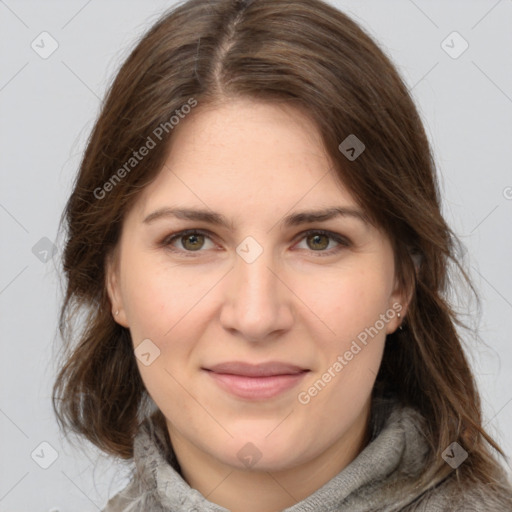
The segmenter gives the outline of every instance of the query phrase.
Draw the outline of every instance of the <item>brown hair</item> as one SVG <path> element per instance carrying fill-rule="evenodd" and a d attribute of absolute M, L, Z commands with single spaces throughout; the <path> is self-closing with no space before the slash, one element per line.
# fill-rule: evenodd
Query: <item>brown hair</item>
<path fill-rule="evenodd" d="M 377 225 L 382 228 L 392 241 L 400 284 L 412 294 L 404 331 L 389 335 L 373 396 L 394 392 L 404 404 L 416 408 L 427 420 L 427 437 L 432 448 L 425 466 L 424 479 L 431 482 L 449 474 L 451 469 L 440 456 L 443 450 L 455 440 L 471 454 L 457 470 L 458 476 L 500 488 L 500 468 L 489 447 L 504 455 L 483 428 L 479 396 L 456 329 L 458 318 L 445 297 L 451 286 L 448 270 L 452 262 L 457 269 L 456 239 L 442 217 L 434 162 L 422 123 L 408 91 L 389 59 L 360 27 L 338 10 L 318 0 L 189 1 L 171 10 L 149 30 L 126 60 L 112 84 L 86 148 L 74 188 L 64 213 L 67 236 L 63 265 L 68 284 L 59 324 L 67 348 L 64 362 L 54 386 L 54 407 L 61 427 L 76 431 L 106 452 L 128 460 L 133 454 L 133 440 L 141 421 L 147 413 L 148 396 L 138 371 L 128 330 L 114 322 L 105 285 L 105 260 L 118 241 L 123 218 L 140 191 L 152 181 L 164 164 L 172 134 L 169 118 L 192 100 L 203 106 L 239 97 L 287 103 L 306 110 L 318 126 L 337 175 Z M 337 146 L 352 133 L 367 146 L 358 158 L 350 162 Z M 160 126 L 161 142 L 127 171 L 126 163 Z M 76 319 L 79 312 L 86 312 L 82 329 Z M 414 267 L 414 254 L 422 258 L 419 270 Z"/>

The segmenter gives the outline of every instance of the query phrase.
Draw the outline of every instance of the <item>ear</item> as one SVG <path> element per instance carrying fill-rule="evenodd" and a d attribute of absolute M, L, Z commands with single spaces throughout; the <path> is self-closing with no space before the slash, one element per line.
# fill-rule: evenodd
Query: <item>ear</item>
<path fill-rule="evenodd" d="M 398 278 L 397 269 L 395 265 L 395 276 L 394 289 L 390 297 L 388 306 L 392 320 L 388 322 L 386 329 L 387 334 L 393 333 L 401 326 L 405 319 L 410 303 L 415 292 L 416 284 L 423 261 L 423 256 L 420 250 L 408 245 L 407 252 L 413 266 L 404 266 L 405 275 L 402 281 Z"/>
<path fill-rule="evenodd" d="M 122 298 L 120 284 L 119 269 L 117 251 L 114 250 L 106 256 L 105 275 L 107 293 L 111 304 L 111 313 L 115 322 L 124 327 L 129 327 L 127 320 Z"/>
<path fill-rule="evenodd" d="M 403 323 L 413 294 L 413 285 L 409 286 L 405 289 L 396 278 L 395 283 L 395 287 L 389 299 L 387 316 L 391 319 L 386 325 L 386 333 L 390 334 L 396 331 Z"/>

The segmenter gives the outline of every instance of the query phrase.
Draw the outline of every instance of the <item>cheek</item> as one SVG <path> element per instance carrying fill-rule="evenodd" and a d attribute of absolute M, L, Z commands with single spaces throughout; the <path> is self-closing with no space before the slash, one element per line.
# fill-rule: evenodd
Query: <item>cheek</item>
<path fill-rule="evenodd" d="M 372 265 L 362 262 L 356 263 L 341 269 L 337 269 L 331 273 L 320 274 L 316 276 L 312 275 L 306 279 L 302 276 L 296 281 L 294 289 L 303 302 L 307 305 L 324 326 L 325 332 L 330 332 L 331 336 L 322 337 L 334 341 L 339 349 L 350 339 L 356 338 L 358 334 L 375 324 L 379 317 L 389 306 L 389 299 L 391 291 L 390 271 L 377 261 Z"/>
<path fill-rule="evenodd" d="M 125 271 L 122 281 L 124 304 L 131 331 L 136 344 L 138 338 L 155 338 L 155 343 L 164 345 L 165 341 L 182 321 L 194 316 L 201 299 L 215 285 L 215 277 L 207 274 L 201 275 L 196 271 L 191 271 L 175 265 L 170 265 L 165 260 L 146 258 L 132 258 L 131 262 L 127 257 Z"/>
<path fill-rule="evenodd" d="M 163 410 L 167 417 L 172 417 L 176 410 L 185 415 L 192 406 L 189 395 L 183 389 L 183 384 L 187 383 L 188 367 L 192 363 L 191 354 L 194 349 L 197 339 L 198 318 L 203 316 L 201 297 L 211 288 L 211 278 L 194 278 L 177 267 L 169 267 L 164 264 L 159 266 L 155 261 L 130 260 L 127 257 L 123 282 L 123 294 L 128 322 L 140 374 L 147 390 L 159 408 Z M 150 364 L 145 364 L 145 359 L 139 355 L 145 352 L 151 352 Z"/>
<path fill-rule="evenodd" d="M 335 334 L 329 333 L 322 327 L 323 335 L 315 337 L 319 358 L 315 371 L 300 389 L 297 398 L 298 406 L 304 418 L 303 430 L 301 435 L 313 445 L 318 442 L 317 437 L 318 423 L 322 425 L 324 439 L 334 441 L 342 431 L 346 430 L 357 420 L 372 391 L 382 358 L 386 336 L 385 323 L 380 317 L 388 310 L 389 288 L 385 274 L 353 271 L 340 278 L 336 286 L 327 285 L 322 293 L 318 292 L 314 297 L 315 306 L 319 312 L 323 312 L 322 319 Z"/>
<path fill-rule="evenodd" d="M 313 321 L 311 332 L 317 346 L 318 364 L 312 377 L 302 389 L 304 393 L 299 403 L 311 403 L 313 409 L 320 415 L 327 411 L 335 416 L 341 414 L 355 414 L 359 403 L 363 404 L 371 390 L 381 362 L 386 335 L 386 325 L 394 316 L 394 311 L 388 314 L 391 289 L 390 272 L 384 265 L 377 262 L 373 265 L 364 264 L 353 265 L 324 278 L 320 281 L 311 278 L 302 282 L 310 286 L 297 288 L 318 319 Z"/>
<path fill-rule="evenodd" d="M 123 282 L 123 291 L 131 336 L 136 355 L 147 351 L 141 347 L 149 346 L 151 352 L 157 355 L 148 367 L 144 363 L 144 359 L 137 357 L 137 362 L 141 376 L 147 389 L 157 404 L 161 405 L 169 403 L 169 397 L 173 397 L 172 404 L 179 404 L 178 409 L 183 411 L 191 406 L 189 396 L 183 393 L 182 385 L 187 382 L 198 363 L 197 354 L 202 334 L 212 318 L 212 302 L 219 276 L 210 270 L 202 272 L 196 268 L 172 265 L 165 261 L 139 259 L 126 260 L 126 272 Z M 165 411 L 171 416 L 173 411 Z"/>
<path fill-rule="evenodd" d="M 123 286 L 124 305 L 133 341 L 136 346 L 140 339 L 149 338 L 158 344 L 167 330 L 171 328 L 172 319 L 168 315 L 180 304 L 166 290 L 165 281 L 154 275 L 145 268 L 139 269 L 130 266 L 130 274 L 124 279 Z"/>

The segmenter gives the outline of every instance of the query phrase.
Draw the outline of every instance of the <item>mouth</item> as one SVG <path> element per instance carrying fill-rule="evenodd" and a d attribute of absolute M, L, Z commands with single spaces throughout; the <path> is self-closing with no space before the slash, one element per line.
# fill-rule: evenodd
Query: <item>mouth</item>
<path fill-rule="evenodd" d="M 292 364 L 277 362 L 270 362 L 256 365 L 242 362 L 229 362 L 219 364 L 206 368 L 202 368 L 214 381 L 221 389 L 239 398 L 250 400 L 261 400 L 273 398 L 295 387 L 310 370 Z"/>

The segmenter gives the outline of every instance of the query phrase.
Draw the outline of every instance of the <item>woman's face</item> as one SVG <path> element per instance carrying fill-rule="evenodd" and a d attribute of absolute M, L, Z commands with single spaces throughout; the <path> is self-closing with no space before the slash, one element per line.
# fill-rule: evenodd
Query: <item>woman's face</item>
<path fill-rule="evenodd" d="M 130 330 L 141 376 L 150 395 L 165 416 L 173 444 L 188 445 L 211 459 L 236 467 L 275 470 L 290 468 L 306 463 L 328 450 L 341 450 L 362 442 L 368 418 L 370 393 L 381 361 L 386 334 L 398 328 L 402 299 L 396 287 L 392 248 L 386 236 L 365 220 L 365 213 L 336 179 L 314 123 L 297 109 L 239 99 L 214 109 L 201 109 L 201 104 L 175 128 L 167 162 L 154 182 L 145 189 L 124 220 L 121 239 L 109 270 L 108 287 L 116 320 Z"/>

